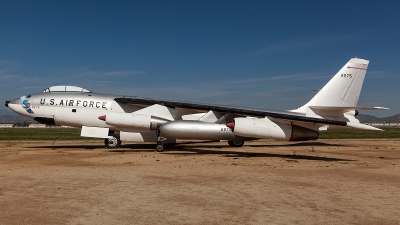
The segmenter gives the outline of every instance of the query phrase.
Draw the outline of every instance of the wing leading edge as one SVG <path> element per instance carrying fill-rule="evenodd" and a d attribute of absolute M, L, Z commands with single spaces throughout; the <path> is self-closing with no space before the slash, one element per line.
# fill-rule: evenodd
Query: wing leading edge
<path fill-rule="evenodd" d="M 292 121 L 298 121 L 317 124 L 315 123 L 321 124 L 341 126 L 346 126 L 348 122 L 333 120 L 310 117 L 303 116 L 302 114 L 296 113 L 267 110 L 246 108 L 229 106 L 225 106 L 209 104 L 174 101 L 135 97 L 124 97 L 122 98 L 115 98 L 114 100 L 119 103 L 131 104 L 138 105 L 152 105 L 156 104 L 163 105 L 170 108 L 181 108 L 199 110 L 203 111 L 207 111 L 212 110 L 226 113 L 241 114 L 239 115 L 250 116 L 265 117 L 265 116 L 274 118 Z"/>

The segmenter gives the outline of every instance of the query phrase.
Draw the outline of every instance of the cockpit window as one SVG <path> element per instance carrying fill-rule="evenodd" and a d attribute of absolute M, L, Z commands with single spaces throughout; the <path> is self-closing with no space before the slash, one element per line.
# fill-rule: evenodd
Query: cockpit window
<path fill-rule="evenodd" d="M 74 86 L 53 86 L 48 88 L 47 88 L 42 91 L 45 92 L 92 92 L 88 90 L 80 87 Z"/>

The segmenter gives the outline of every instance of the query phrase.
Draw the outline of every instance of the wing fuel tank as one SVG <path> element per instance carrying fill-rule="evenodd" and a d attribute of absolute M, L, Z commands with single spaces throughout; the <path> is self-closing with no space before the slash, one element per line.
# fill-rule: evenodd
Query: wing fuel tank
<path fill-rule="evenodd" d="M 197 121 L 172 121 L 161 125 L 160 129 L 161 135 L 166 137 L 180 139 L 186 139 L 209 140 L 243 140 L 246 138 L 239 137 L 234 135 L 231 129 L 224 124 L 219 124 L 209 123 Z"/>

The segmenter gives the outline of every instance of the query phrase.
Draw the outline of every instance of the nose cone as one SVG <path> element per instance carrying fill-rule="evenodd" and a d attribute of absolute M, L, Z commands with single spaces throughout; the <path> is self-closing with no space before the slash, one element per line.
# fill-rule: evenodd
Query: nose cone
<path fill-rule="evenodd" d="M 21 105 L 21 98 L 17 98 L 11 101 L 7 101 L 9 105 L 12 104 L 18 105 L 16 104 Z"/>
<path fill-rule="evenodd" d="M 29 108 L 30 104 L 24 103 L 26 104 L 22 104 L 22 100 L 21 98 L 17 98 L 11 101 L 6 102 L 6 104 L 10 109 L 16 113 L 17 113 L 23 116 L 32 117 L 29 115 L 33 115 L 33 113 L 29 113 L 33 111 Z M 24 95 L 23 97 L 25 97 Z"/>
<path fill-rule="evenodd" d="M 176 125 L 175 127 L 174 124 L 170 122 L 168 122 L 166 123 L 162 125 L 161 125 L 159 129 L 162 135 L 166 137 L 173 137 L 174 135 L 177 131 Z"/>
<path fill-rule="evenodd" d="M 8 107 L 15 112 L 19 113 L 17 111 L 18 108 L 21 108 L 21 102 L 20 98 L 16 98 L 18 99 L 15 99 L 11 101 L 6 101 L 6 106 Z"/>

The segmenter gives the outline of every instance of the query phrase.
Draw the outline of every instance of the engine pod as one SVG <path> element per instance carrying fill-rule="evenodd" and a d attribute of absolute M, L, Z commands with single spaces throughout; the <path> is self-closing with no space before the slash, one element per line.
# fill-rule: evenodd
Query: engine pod
<path fill-rule="evenodd" d="M 288 123 L 284 123 L 270 120 L 269 118 L 234 118 L 234 127 L 233 132 L 235 135 L 254 138 L 278 139 L 281 140 L 293 141 L 314 140 L 318 138 L 318 131 L 302 127 Z"/>
<path fill-rule="evenodd" d="M 150 131 L 151 121 L 151 116 L 149 115 L 136 114 L 132 113 L 127 113 L 111 112 L 106 114 L 106 116 L 105 120 L 106 124 L 116 127 L 119 131 L 120 130 L 135 132 L 146 132 Z"/>
<path fill-rule="evenodd" d="M 295 125 L 292 125 L 292 134 L 290 140 L 291 141 L 303 141 L 314 140 L 318 139 L 319 135 L 319 133 L 318 131 L 303 127 Z"/>

